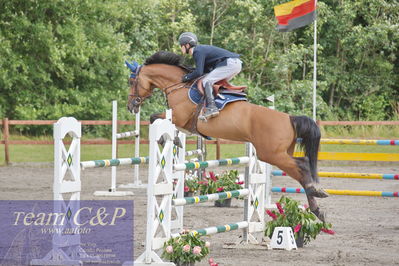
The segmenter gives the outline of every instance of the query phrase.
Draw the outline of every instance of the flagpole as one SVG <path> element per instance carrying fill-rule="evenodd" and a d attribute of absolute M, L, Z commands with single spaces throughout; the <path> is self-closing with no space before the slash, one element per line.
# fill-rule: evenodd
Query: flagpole
<path fill-rule="evenodd" d="M 317 12 L 315 15 L 316 17 L 314 21 L 314 60 L 313 79 L 313 120 L 316 121 L 316 95 L 317 77 Z M 315 2 L 315 12 L 317 9 L 316 10 L 317 5 L 317 0 Z"/>

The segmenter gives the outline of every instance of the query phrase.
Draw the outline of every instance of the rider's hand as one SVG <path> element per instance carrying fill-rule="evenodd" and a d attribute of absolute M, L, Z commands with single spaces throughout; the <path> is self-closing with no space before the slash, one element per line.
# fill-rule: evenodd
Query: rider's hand
<path fill-rule="evenodd" d="M 183 82 L 187 82 L 191 80 L 188 75 L 189 74 L 187 74 L 183 76 L 182 81 Z"/>

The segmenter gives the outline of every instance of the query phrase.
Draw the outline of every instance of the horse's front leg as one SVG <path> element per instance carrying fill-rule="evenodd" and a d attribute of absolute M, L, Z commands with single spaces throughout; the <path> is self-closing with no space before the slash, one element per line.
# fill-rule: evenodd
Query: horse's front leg
<path fill-rule="evenodd" d="M 152 124 L 155 120 L 160 119 L 164 119 L 166 118 L 166 114 L 164 111 L 163 113 L 159 113 L 153 114 L 150 116 L 150 123 Z M 176 132 L 176 135 L 173 141 L 174 145 L 179 146 L 177 147 L 183 148 L 183 146 L 178 136 L 178 132 Z M 162 146 L 164 146 L 165 142 L 165 141 L 162 136 L 161 139 L 157 142 Z"/>
<path fill-rule="evenodd" d="M 163 113 L 159 113 L 153 114 L 150 116 L 150 123 L 152 124 L 155 120 L 160 119 L 164 119 L 166 118 L 166 114 L 164 111 Z"/>

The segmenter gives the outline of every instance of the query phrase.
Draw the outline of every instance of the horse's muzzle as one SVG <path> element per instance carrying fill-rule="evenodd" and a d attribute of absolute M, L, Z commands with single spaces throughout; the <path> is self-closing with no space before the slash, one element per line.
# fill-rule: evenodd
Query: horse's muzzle
<path fill-rule="evenodd" d="M 137 114 L 139 112 L 140 106 L 142 103 L 142 101 L 140 97 L 137 97 L 133 99 L 128 102 L 127 109 L 132 113 Z"/>

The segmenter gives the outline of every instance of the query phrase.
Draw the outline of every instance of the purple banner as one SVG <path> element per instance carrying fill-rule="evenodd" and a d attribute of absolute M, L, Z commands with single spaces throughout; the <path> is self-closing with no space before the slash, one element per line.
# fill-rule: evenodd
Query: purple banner
<path fill-rule="evenodd" d="M 134 242 L 133 233 L 133 200 L 117 200 L 65 201 L 4 201 L 0 202 L 0 265 L 5 266 L 40 265 L 88 265 L 121 265 L 126 261 L 133 261 Z"/>

